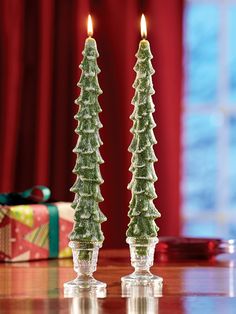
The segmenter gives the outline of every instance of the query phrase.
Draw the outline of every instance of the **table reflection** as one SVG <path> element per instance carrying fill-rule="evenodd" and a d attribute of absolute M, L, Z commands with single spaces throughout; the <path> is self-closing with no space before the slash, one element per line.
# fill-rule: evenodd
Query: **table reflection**
<path fill-rule="evenodd" d="M 91 291 L 85 291 L 83 292 L 82 292 L 77 296 L 73 298 L 70 299 L 69 304 L 69 313 L 72 314 L 96 314 L 101 313 L 100 308 L 99 310 L 98 300 L 96 295 L 97 294 Z"/>
<path fill-rule="evenodd" d="M 154 296 L 153 290 L 151 287 L 142 285 L 135 285 L 130 287 L 130 293 L 128 298 L 127 299 L 126 305 L 127 313 L 130 314 L 158 314 L 158 303 L 159 299 L 155 297 Z"/>
<path fill-rule="evenodd" d="M 227 283 L 228 281 L 228 293 L 229 297 L 235 297 L 236 295 L 236 269 L 235 271 L 236 263 L 236 247 L 235 240 L 228 240 L 227 243 L 228 243 L 227 252 L 224 254 L 222 254 L 217 257 L 217 261 L 224 264 L 225 265 L 227 265 L 228 269 L 228 273 L 226 278 L 228 278 Z"/>

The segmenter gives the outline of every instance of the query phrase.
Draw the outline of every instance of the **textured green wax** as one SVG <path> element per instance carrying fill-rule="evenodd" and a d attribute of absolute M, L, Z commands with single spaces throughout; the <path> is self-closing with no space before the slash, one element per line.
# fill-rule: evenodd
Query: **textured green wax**
<path fill-rule="evenodd" d="M 156 237 L 159 229 L 154 221 L 160 214 L 152 201 L 157 197 L 155 190 L 154 183 L 157 179 L 154 168 L 154 164 L 157 160 L 152 146 L 157 143 L 152 129 L 156 126 L 153 116 L 155 109 L 152 99 L 154 92 L 152 81 L 152 77 L 154 70 L 151 63 L 152 56 L 148 40 L 141 40 L 138 51 L 136 55 L 137 59 L 134 69 L 136 73 L 136 78 L 133 85 L 135 92 L 132 102 L 134 106 L 134 110 L 130 118 L 134 122 L 131 131 L 133 137 L 129 149 L 132 155 L 130 170 L 132 174 L 132 179 L 128 186 L 131 191 L 132 196 L 129 205 L 130 209 L 128 213 L 130 220 L 126 236 L 135 238 L 140 244 L 146 243 L 146 240 L 152 237 Z M 140 254 L 142 254 L 142 250 L 140 247 Z"/>
<path fill-rule="evenodd" d="M 97 77 L 100 70 L 97 64 L 97 59 L 99 55 L 97 50 L 96 41 L 92 38 L 87 38 L 83 52 L 83 59 L 80 65 L 82 72 L 78 85 L 81 89 L 80 97 L 74 102 L 79 105 L 79 110 L 75 117 L 78 122 L 78 125 L 75 131 L 79 136 L 76 146 L 73 151 L 77 156 L 76 163 L 73 171 L 77 176 L 76 181 L 70 190 L 76 194 L 72 206 L 75 210 L 74 219 L 74 228 L 70 235 L 70 240 L 87 243 L 102 242 L 104 238 L 101 228 L 101 223 L 107 220 L 99 207 L 99 202 L 104 201 L 100 191 L 100 186 L 103 182 L 100 170 L 100 164 L 104 163 L 99 151 L 99 147 L 103 144 L 99 135 L 99 130 L 102 126 L 98 115 L 102 111 L 98 101 L 98 97 L 102 92 L 99 85 Z"/>

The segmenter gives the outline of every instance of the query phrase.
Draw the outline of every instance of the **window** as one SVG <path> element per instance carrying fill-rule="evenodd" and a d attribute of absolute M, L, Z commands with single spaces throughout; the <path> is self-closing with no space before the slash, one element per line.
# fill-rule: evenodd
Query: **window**
<path fill-rule="evenodd" d="M 189 236 L 236 238 L 236 0 L 186 0 L 184 28 L 185 66 L 185 80 L 183 126 L 183 178 L 182 187 L 183 197 L 184 235 Z"/>

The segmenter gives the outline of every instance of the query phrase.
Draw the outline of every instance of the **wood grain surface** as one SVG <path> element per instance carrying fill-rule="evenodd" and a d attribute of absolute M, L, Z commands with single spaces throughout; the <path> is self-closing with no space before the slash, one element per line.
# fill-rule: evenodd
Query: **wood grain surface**
<path fill-rule="evenodd" d="M 177 314 L 181 313 L 192 314 L 199 313 L 236 314 L 236 275 L 235 264 L 233 260 L 188 261 L 168 262 L 155 263 L 152 272 L 164 278 L 163 296 L 159 298 L 144 297 L 126 298 L 121 298 L 120 278 L 124 275 L 131 273 L 128 250 L 100 250 L 100 256 L 97 270 L 95 274 L 96 279 L 102 280 L 108 284 L 107 297 L 103 299 L 98 299 L 86 295 L 75 298 L 64 298 L 63 283 L 75 278 L 72 259 L 16 263 L 0 263 L 0 313 L 75 313 L 94 313 L 128 313 L 132 314 L 147 313 L 155 313 L 162 314 L 166 313 Z"/>

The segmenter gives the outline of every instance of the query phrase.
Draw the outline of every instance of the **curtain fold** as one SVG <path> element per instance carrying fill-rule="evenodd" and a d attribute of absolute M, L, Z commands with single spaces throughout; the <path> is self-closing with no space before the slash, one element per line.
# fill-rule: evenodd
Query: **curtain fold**
<path fill-rule="evenodd" d="M 57 0 L 42 0 L 38 1 L 24 0 L 2 0 L 0 4 L 0 68 L 1 72 L 0 85 L 0 143 L 1 147 L 0 162 L 0 191 L 4 192 L 24 189 L 36 184 L 45 184 L 51 188 L 55 199 L 62 200 L 72 200 L 73 196 L 69 191 L 75 179 L 71 172 L 75 162 L 75 155 L 71 152 L 76 142 L 74 115 L 78 109 L 74 102 L 80 91 L 76 85 L 80 76 L 79 65 L 82 59 L 81 54 L 86 36 L 86 21 L 88 13 L 92 13 L 94 24 L 94 33 L 100 55 L 98 62 L 101 72 L 99 80 L 103 93 L 99 98 L 102 107 L 101 120 L 103 124 L 101 134 L 104 144 L 100 150 L 106 163 L 100 167 L 105 182 L 101 187 L 105 201 L 100 205 L 109 220 L 102 225 L 106 239 L 104 245 L 108 247 L 123 247 L 125 242 L 125 232 L 128 221 L 127 215 L 130 196 L 127 186 L 130 179 L 129 167 L 131 157 L 127 150 L 131 139 L 130 129 L 131 123 L 129 117 L 133 109 L 131 102 L 134 91 L 132 87 L 135 76 L 133 69 L 136 60 L 135 56 L 140 38 L 139 21 L 141 12 L 145 12 L 148 22 L 148 37 L 154 57 L 153 62 L 156 71 L 153 80 L 155 90 L 154 101 L 156 105 L 155 119 L 158 125 L 155 131 L 158 143 L 155 147 L 159 161 L 156 166 L 159 181 L 156 186 L 158 197 L 157 205 L 163 217 L 156 222 L 161 226 L 160 235 L 178 235 L 180 230 L 180 136 L 182 61 L 182 23 L 183 1 L 139 0 L 120 1 L 116 0 Z"/>
<path fill-rule="evenodd" d="M 22 74 L 23 70 L 22 59 L 22 54 L 24 42 L 23 22 L 24 18 L 24 4 L 16 0 L 10 0 L 8 1 L 3 1 L 1 5 L 1 24 L 2 22 L 1 55 L 2 59 L 1 61 L 2 69 L 1 74 L 2 78 L 1 117 L 1 157 L 2 159 L 0 173 L 1 180 L 0 181 L 1 190 L 12 190 L 14 187 L 16 164 L 17 160 L 16 151 L 20 122 L 18 118 L 20 110 L 20 102 L 22 83 Z"/>
<path fill-rule="evenodd" d="M 129 117 L 134 107 L 130 104 L 133 93 L 132 85 L 134 80 L 135 74 L 133 70 L 138 37 L 137 29 L 138 13 L 137 1 L 134 0 L 126 1 L 104 0 L 94 6 L 92 12 L 95 16 L 96 26 L 96 32 L 95 36 L 98 42 L 98 48 L 100 52 L 99 64 L 102 71 L 99 77 L 103 91 L 103 95 L 100 98 L 103 110 L 101 117 L 102 122 L 104 126 L 101 130 L 101 134 L 104 144 L 101 150 L 105 163 L 101 168 L 104 179 L 104 183 L 102 189 L 105 201 L 101 203 L 101 207 L 108 218 L 108 223 L 103 223 L 103 229 L 112 245 L 117 247 L 125 245 L 125 231 L 127 228 L 128 220 L 127 215 L 130 192 L 126 189 L 130 178 L 129 170 L 130 162 L 130 156 L 127 151 L 131 136 L 130 132 L 131 124 Z M 106 12 L 106 18 L 104 18 L 104 12 Z"/>
<path fill-rule="evenodd" d="M 52 112 L 51 104 L 52 94 L 52 77 L 53 49 L 54 51 L 53 42 L 54 7 L 53 0 L 40 0 L 39 27 L 39 60 L 38 64 L 39 70 L 38 93 L 36 100 L 38 103 L 36 109 L 36 132 L 35 149 L 37 157 L 35 163 L 35 180 L 38 182 L 42 182 L 42 184 L 49 185 L 49 177 L 48 175 L 50 170 L 49 157 L 51 153 L 52 141 L 50 129 L 51 129 L 51 123 L 50 123 Z"/>
<path fill-rule="evenodd" d="M 150 20 L 149 30 L 150 34 L 150 41 L 152 45 L 153 63 L 156 73 L 153 77 L 153 81 L 156 92 L 152 99 L 156 105 L 155 120 L 157 123 L 156 134 L 158 141 L 156 147 L 157 155 L 159 160 L 156 164 L 156 170 L 158 177 L 158 181 L 156 185 L 158 198 L 156 203 L 162 215 L 159 225 L 161 230 L 160 234 L 175 236 L 179 234 L 181 229 L 180 209 L 181 201 L 180 196 L 181 166 L 181 113 L 182 91 L 182 32 L 183 0 L 173 1 L 159 1 L 147 0 L 145 9 Z"/>

